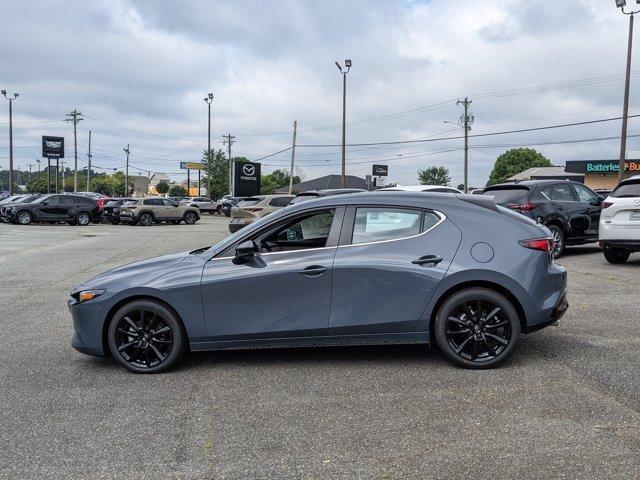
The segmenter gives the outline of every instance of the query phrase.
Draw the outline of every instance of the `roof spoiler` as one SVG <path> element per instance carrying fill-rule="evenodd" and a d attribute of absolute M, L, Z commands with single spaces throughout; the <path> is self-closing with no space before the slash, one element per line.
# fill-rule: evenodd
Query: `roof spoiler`
<path fill-rule="evenodd" d="M 499 212 L 497 207 L 492 196 L 488 195 L 459 194 L 454 195 L 459 199 L 465 202 L 473 204 L 480 207 L 488 209 L 494 211 Z"/>

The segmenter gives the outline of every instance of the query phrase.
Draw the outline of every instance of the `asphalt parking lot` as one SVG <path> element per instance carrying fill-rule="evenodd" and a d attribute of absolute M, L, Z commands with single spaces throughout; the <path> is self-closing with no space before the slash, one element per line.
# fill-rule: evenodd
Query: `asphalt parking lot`
<path fill-rule="evenodd" d="M 640 254 L 634 254 L 626 265 L 609 265 L 595 246 L 573 247 L 561 261 L 568 269 L 570 310 L 558 325 L 523 338 L 513 358 L 503 368 L 487 371 L 467 371 L 453 367 L 435 350 L 418 347 L 325 348 L 202 353 L 188 355 L 175 371 L 159 375 L 132 375 L 112 361 L 85 356 L 70 348 L 72 325 L 65 301 L 73 285 L 110 268 L 144 258 L 209 245 L 227 235 L 227 218 L 207 215 L 195 225 L 137 227 L 104 225 L 77 227 L 64 225 L 0 226 L 0 478 L 358 478 L 375 479 L 426 478 L 640 478 Z"/>

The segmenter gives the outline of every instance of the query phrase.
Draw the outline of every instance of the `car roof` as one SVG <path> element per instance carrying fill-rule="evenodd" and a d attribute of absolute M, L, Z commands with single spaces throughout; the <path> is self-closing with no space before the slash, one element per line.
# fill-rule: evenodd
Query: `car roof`
<path fill-rule="evenodd" d="M 485 188 L 484 191 L 495 189 L 513 189 L 522 188 L 527 189 L 530 187 L 546 186 L 549 185 L 565 183 L 570 184 L 580 184 L 580 182 L 576 182 L 571 180 L 551 179 L 547 179 L 543 180 L 532 180 L 522 181 L 511 183 L 510 182 L 492 185 Z"/>
<path fill-rule="evenodd" d="M 635 175 L 621 181 L 618 185 L 618 186 L 623 185 L 630 183 L 635 183 L 639 181 L 640 181 L 640 175 Z"/>
<path fill-rule="evenodd" d="M 409 185 L 405 186 L 399 185 L 398 186 L 379 189 L 379 191 L 398 191 L 419 192 L 423 192 L 435 189 L 440 189 L 445 188 L 453 190 L 457 192 L 462 193 L 462 192 L 454 187 L 438 185 Z"/>

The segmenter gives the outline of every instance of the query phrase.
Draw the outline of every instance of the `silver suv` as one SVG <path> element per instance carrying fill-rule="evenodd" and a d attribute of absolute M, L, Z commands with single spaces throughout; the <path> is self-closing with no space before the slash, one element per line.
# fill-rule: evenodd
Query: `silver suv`
<path fill-rule="evenodd" d="M 183 221 L 187 224 L 193 224 L 200 219 L 199 209 L 185 205 L 181 205 L 167 198 L 155 197 L 150 198 L 138 199 L 132 199 L 125 201 L 120 209 L 120 221 L 133 225 L 138 224 L 142 226 L 148 226 L 154 223 L 159 223 L 163 221 L 179 224 Z"/>

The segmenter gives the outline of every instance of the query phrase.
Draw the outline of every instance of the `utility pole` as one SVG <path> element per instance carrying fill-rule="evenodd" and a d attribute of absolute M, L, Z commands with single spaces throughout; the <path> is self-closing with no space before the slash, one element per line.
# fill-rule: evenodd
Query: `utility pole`
<path fill-rule="evenodd" d="M 127 144 L 127 147 L 123 149 L 126 154 L 126 159 L 125 180 L 125 186 L 124 184 L 125 195 L 123 196 L 128 197 L 129 195 L 128 176 L 129 160 L 129 156 L 130 152 L 129 148 L 129 144 Z"/>
<path fill-rule="evenodd" d="M 77 126 L 78 122 L 82 121 L 82 113 L 74 109 L 73 111 L 65 115 L 72 118 L 66 119 L 67 122 L 73 122 L 74 142 L 74 187 L 73 191 L 77 192 L 78 175 L 77 164 Z"/>
<path fill-rule="evenodd" d="M 232 178 L 233 180 L 232 171 L 232 144 L 235 143 L 234 139 L 236 138 L 229 133 L 227 135 L 223 135 L 224 140 L 222 144 L 226 144 L 228 147 L 229 174 L 229 194 L 232 195 L 233 191 Z"/>
<path fill-rule="evenodd" d="M 289 184 L 289 188 L 288 193 L 291 194 L 292 192 L 293 179 L 294 169 L 295 153 L 296 143 L 297 125 L 297 121 L 294 121 L 293 128 L 292 152 L 291 158 L 290 175 Z"/>
<path fill-rule="evenodd" d="M 38 174 L 40 174 L 41 170 L 41 160 L 39 159 L 35 159 L 36 163 L 37 161 L 38 169 Z"/>
<path fill-rule="evenodd" d="M 87 155 L 88 159 L 87 182 L 87 191 L 90 192 L 91 190 L 91 169 L 92 165 L 91 142 L 91 134 L 92 136 L 91 130 L 89 130 L 88 145 L 88 151 Z"/>
<path fill-rule="evenodd" d="M 14 92 L 13 97 L 7 96 L 7 92 L 3 88 L 0 92 L 9 102 L 9 178 L 8 176 L 9 184 L 9 194 L 12 195 L 14 194 L 13 169 L 13 140 L 12 117 L 12 104 L 14 100 L 16 100 L 19 94 Z"/>
<path fill-rule="evenodd" d="M 206 158 L 207 160 L 207 194 L 209 198 L 213 200 L 212 196 L 211 187 L 211 104 L 214 98 L 212 93 L 208 93 L 207 97 L 203 99 L 208 104 L 208 145 Z"/>
<path fill-rule="evenodd" d="M 65 176 L 64 161 L 60 160 L 61 183 L 61 190 L 64 194 L 65 190 Z M 57 182 L 56 183 L 56 190 L 58 190 L 56 193 L 60 193 L 58 189 Z"/>
<path fill-rule="evenodd" d="M 468 136 L 471 126 L 474 121 L 474 116 L 469 114 L 469 107 L 472 102 L 466 96 L 464 100 L 457 100 L 456 105 L 464 105 L 464 115 L 460 117 L 460 123 L 463 127 L 464 131 L 464 193 L 468 193 Z"/>
<path fill-rule="evenodd" d="M 616 6 L 620 8 L 622 13 L 629 16 L 628 42 L 627 49 L 627 56 L 623 110 L 622 127 L 619 162 L 619 180 L 623 179 L 626 165 L 626 151 L 628 122 L 628 116 L 630 85 L 630 80 L 632 56 L 633 35 L 634 25 L 634 18 L 635 14 L 640 13 L 640 10 L 627 12 L 625 9 L 626 2 L 621 0 L 616 0 Z"/>
<path fill-rule="evenodd" d="M 341 173 L 341 187 L 346 189 L 346 77 L 352 65 L 351 59 L 345 59 L 345 71 L 342 67 L 339 62 L 336 61 L 335 63 L 343 77 L 343 96 L 342 127 L 342 141 L 341 162 L 342 166 Z"/>
<path fill-rule="evenodd" d="M 32 175 L 32 167 L 35 165 L 31 163 L 28 164 L 29 170 L 29 174 L 27 184 L 31 181 Z"/>

